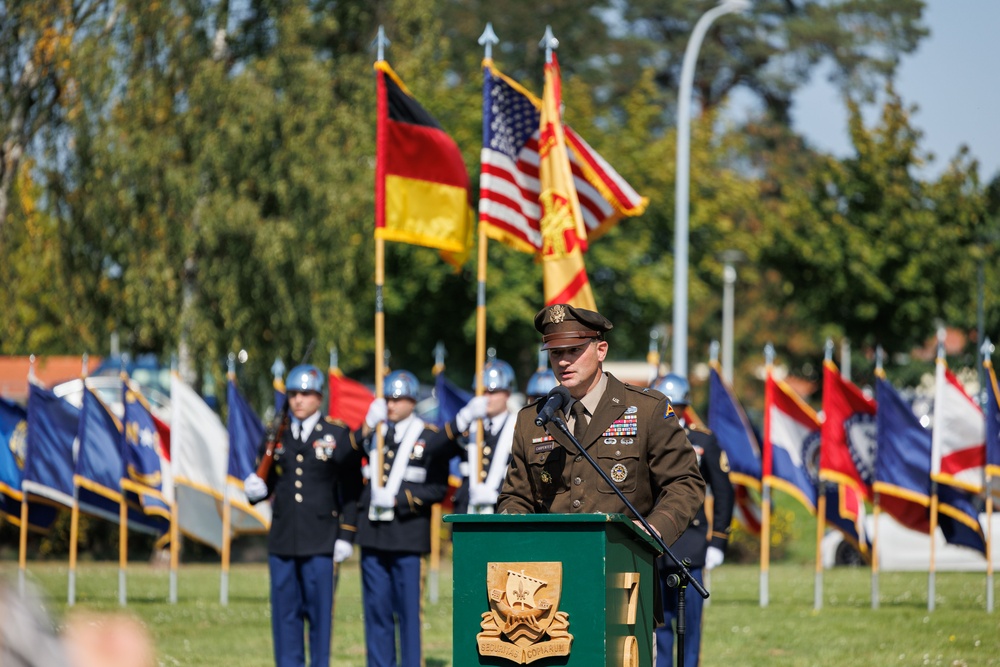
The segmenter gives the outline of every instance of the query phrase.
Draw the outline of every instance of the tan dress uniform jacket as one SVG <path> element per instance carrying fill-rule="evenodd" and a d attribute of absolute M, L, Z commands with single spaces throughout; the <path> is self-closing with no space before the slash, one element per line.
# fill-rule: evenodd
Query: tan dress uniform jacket
<path fill-rule="evenodd" d="M 607 374 L 607 388 L 591 418 L 581 443 L 604 471 L 668 544 L 672 544 L 686 528 L 704 501 L 705 483 L 699 471 L 697 456 L 664 395 L 654 390 L 632 387 Z M 512 514 L 543 513 L 629 513 L 621 500 L 558 428 L 553 423 L 548 426 L 553 435 L 535 425 L 536 407 L 531 403 L 519 412 L 515 431 L 511 460 L 498 502 L 498 512 Z"/>

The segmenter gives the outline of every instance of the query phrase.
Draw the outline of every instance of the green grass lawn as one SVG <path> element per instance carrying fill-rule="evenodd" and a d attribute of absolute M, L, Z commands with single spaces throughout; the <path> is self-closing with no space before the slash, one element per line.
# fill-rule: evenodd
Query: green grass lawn
<path fill-rule="evenodd" d="M 758 567 L 726 564 L 711 574 L 711 604 L 706 611 L 702 666 L 787 666 L 792 667 L 914 665 L 974 666 L 1000 664 L 1000 612 L 986 613 L 984 574 L 938 573 L 936 611 L 926 612 L 927 573 L 881 573 L 880 610 L 870 609 L 870 579 L 868 570 L 846 568 L 825 572 L 824 609 L 813 612 L 813 569 L 805 564 L 779 564 L 770 569 L 770 605 L 762 610 L 758 603 Z M 230 605 L 219 606 L 219 567 L 206 565 L 183 565 L 179 575 L 179 604 L 167 604 L 168 571 L 137 564 L 130 567 L 128 612 L 142 619 L 153 632 L 161 665 L 253 667 L 273 665 L 268 609 L 268 577 L 265 564 L 235 566 L 230 577 Z M 343 568 L 337 593 L 331 664 L 348 667 L 365 665 L 358 565 L 356 555 Z M 427 667 L 451 666 L 452 585 L 450 563 L 443 563 L 437 604 L 424 604 L 424 649 Z M 77 609 L 118 612 L 116 564 L 83 563 L 77 571 Z M 30 563 L 29 576 L 41 592 L 54 619 L 66 616 L 66 564 Z M 16 581 L 16 563 L 3 562 L 0 571 L 10 581 Z"/>

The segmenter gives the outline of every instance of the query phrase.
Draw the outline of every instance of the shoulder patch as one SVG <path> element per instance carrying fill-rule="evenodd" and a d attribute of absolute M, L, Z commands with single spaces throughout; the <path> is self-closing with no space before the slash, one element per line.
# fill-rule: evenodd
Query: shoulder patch
<path fill-rule="evenodd" d="M 349 429 L 349 426 L 343 420 L 327 416 L 323 418 L 325 422 L 331 425 L 343 427 Z"/>
<path fill-rule="evenodd" d="M 666 403 L 666 407 L 664 415 L 664 419 L 672 418 L 676 418 L 676 414 L 671 403 L 669 401 Z"/>
<path fill-rule="evenodd" d="M 726 474 L 730 473 L 730 463 L 726 453 L 723 449 L 720 454 L 719 463 L 721 471 Z"/>

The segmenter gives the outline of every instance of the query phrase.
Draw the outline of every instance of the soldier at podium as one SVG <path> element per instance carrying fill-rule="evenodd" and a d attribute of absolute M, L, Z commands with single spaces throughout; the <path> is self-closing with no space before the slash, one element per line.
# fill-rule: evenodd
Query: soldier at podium
<path fill-rule="evenodd" d="M 730 463 L 713 434 L 687 423 L 683 416 L 685 409 L 690 403 L 690 387 L 685 377 L 671 373 L 655 381 L 653 387 L 665 395 L 677 411 L 679 417 L 698 456 L 701 472 L 713 495 L 711 531 L 709 536 L 709 522 L 703 506 L 688 528 L 673 546 L 672 551 L 680 560 L 689 559 L 691 576 L 703 584 L 703 569 L 710 570 L 722 564 L 729 536 L 734 502 L 734 492 L 728 476 Z M 672 626 L 678 615 L 678 594 L 676 589 L 666 587 L 665 578 L 676 571 L 664 556 L 657 560 L 666 625 L 656 628 L 656 667 L 671 667 L 674 663 L 674 630 Z M 699 594 L 685 596 L 685 636 L 684 667 L 697 667 L 699 662 L 704 601 Z"/>
<path fill-rule="evenodd" d="M 574 436 L 668 545 L 676 540 L 695 516 L 704 499 L 705 485 L 698 467 L 697 458 L 670 403 L 660 392 L 626 385 L 601 369 L 609 347 L 604 335 L 612 329 L 612 323 L 599 313 L 565 304 L 545 306 L 534 318 L 558 381 L 569 390 L 573 402 L 557 415 L 563 417 Z M 630 513 L 616 494 L 562 433 L 550 425 L 551 434 L 534 423 L 538 401 L 523 408 L 517 417 L 511 459 L 498 503 L 497 512 L 511 514 L 544 513 Z"/>

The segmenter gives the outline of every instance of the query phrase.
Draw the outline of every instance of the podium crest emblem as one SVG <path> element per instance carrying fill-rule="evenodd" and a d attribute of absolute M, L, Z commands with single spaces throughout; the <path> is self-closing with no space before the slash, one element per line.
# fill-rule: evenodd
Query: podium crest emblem
<path fill-rule="evenodd" d="M 489 598 L 489 611 L 482 613 L 481 632 L 476 635 L 480 655 L 500 657 L 518 664 L 527 664 L 546 657 L 569 655 L 573 637 L 568 632 L 568 612 L 557 611 L 562 585 L 562 562 L 490 562 L 487 568 L 487 590 Z"/>

